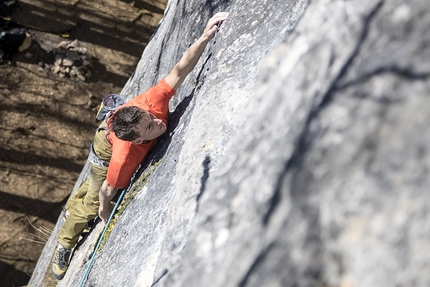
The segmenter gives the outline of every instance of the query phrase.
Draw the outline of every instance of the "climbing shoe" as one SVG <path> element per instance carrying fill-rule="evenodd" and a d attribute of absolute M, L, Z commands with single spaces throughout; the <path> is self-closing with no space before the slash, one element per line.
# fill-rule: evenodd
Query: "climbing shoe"
<path fill-rule="evenodd" d="M 58 244 L 57 248 L 55 250 L 53 258 L 52 267 L 52 273 L 54 277 L 58 280 L 64 279 L 63 278 L 68 268 L 71 251 L 70 249 L 65 249 L 62 245 Z"/>

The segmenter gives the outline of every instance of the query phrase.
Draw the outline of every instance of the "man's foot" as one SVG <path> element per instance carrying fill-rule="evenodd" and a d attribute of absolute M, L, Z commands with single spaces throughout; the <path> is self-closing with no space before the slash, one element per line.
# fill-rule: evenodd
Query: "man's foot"
<path fill-rule="evenodd" d="M 71 251 L 70 249 L 65 249 L 62 245 L 58 244 L 57 248 L 55 250 L 53 258 L 52 267 L 52 272 L 54 277 L 59 280 L 63 279 L 64 276 L 68 268 Z"/>

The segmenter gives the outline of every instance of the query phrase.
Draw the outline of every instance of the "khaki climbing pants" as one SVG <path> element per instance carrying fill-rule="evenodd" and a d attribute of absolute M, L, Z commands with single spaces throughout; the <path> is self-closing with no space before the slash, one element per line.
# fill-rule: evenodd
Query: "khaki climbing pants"
<path fill-rule="evenodd" d="M 87 223 L 98 215 L 99 203 L 99 191 L 106 177 L 107 171 L 107 167 L 102 167 L 91 164 L 91 168 L 89 176 L 84 182 L 70 197 L 66 205 L 69 215 L 59 233 L 58 238 L 59 243 L 66 248 L 71 249 L 75 246 Z M 105 161 L 109 162 L 111 157 L 112 152 L 111 148 L 106 139 L 106 132 L 103 130 L 97 130 L 94 139 L 94 151 L 99 158 Z M 106 126 L 105 120 L 99 127 Z"/>

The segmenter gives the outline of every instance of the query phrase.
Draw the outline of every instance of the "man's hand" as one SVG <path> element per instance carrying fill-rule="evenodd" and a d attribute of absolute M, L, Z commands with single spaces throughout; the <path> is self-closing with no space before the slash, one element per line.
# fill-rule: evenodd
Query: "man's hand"
<path fill-rule="evenodd" d="M 100 189 L 99 196 L 100 205 L 99 208 L 99 216 L 102 220 L 107 221 L 115 205 L 111 200 L 116 194 L 117 190 L 116 188 L 108 184 L 109 183 L 105 180 L 102 185 Z"/>
<path fill-rule="evenodd" d="M 180 60 L 166 77 L 165 79 L 168 85 L 172 88 L 176 90 L 181 86 L 184 81 L 186 77 L 193 69 L 197 63 L 203 52 L 207 44 L 214 36 L 218 28 L 217 24 L 227 19 L 229 13 L 225 12 L 221 12 L 216 14 L 209 20 L 207 25 L 203 33 L 200 38 L 189 47 L 185 52 Z"/>
<path fill-rule="evenodd" d="M 114 202 L 110 202 L 110 204 L 105 207 L 101 205 L 99 207 L 99 216 L 102 220 L 106 222 L 109 218 L 114 208 L 115 204 Z"/>
<path fill-rule="evenodd" d="M 221 12 L 217 13 L 209 20 L 207 25 L 203 33 L 203 36 L 207 38 L 209 40 L 211 40 L 214 36 L 219 27 L 218 23 L 219 23 L 227 19 L 229 14 L 228 12 Z"/>

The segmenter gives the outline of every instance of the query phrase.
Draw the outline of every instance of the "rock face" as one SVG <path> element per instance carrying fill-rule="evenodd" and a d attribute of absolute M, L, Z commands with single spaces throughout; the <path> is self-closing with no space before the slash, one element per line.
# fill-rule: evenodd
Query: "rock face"
<path fill-rule="evenodd" d="M 83 286 L 430 286 L 430 276 L 426 268 L 430 263 L 430 195 L 429 191 L 430 95 L 430 21 L 428 4 L 424 1 L 306 1 L 302 0 L 280 1 L 207 1 L 169 1 L 164 17 L 122 94 L 129 99 L 150 87 L 167 74 L 185 50 L 201 33 L 206 22 L 214 12 L 229 11 L 230 15 L 194 70 L 171 102 L 170 127 L 142 168 L 163 159 L 151 174 L 149 183 L 136 186 L 140 191 L 121 214 L 102 250 L 98 254 Z M 98 225 L 75 256 L 67 276 L 56 286 L 78 286 L 87 265 L 88 255 L 78 256 L 93 248 L 102 227 Z M 52 254 L 57 228 L 46 246 L 29 286 L 40 286 Z M 85 167 L 77 186 L 88 171 Z"/>

